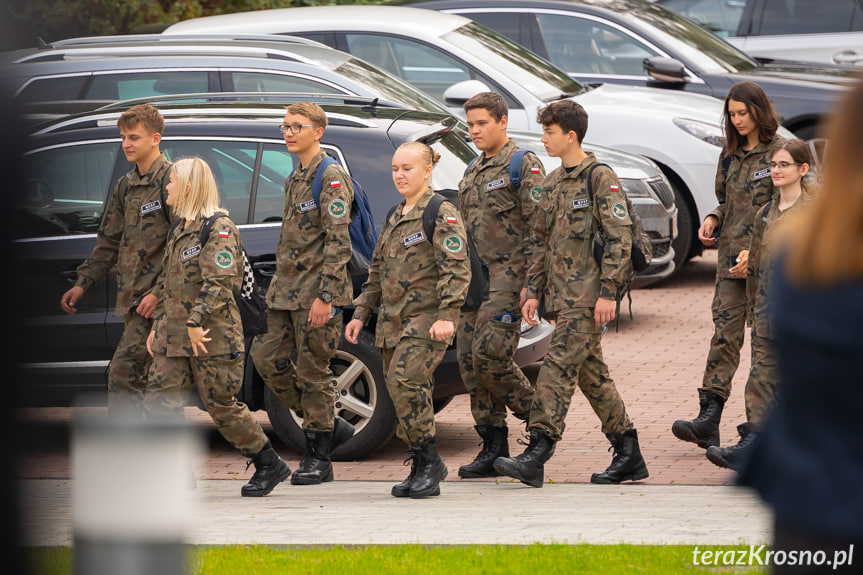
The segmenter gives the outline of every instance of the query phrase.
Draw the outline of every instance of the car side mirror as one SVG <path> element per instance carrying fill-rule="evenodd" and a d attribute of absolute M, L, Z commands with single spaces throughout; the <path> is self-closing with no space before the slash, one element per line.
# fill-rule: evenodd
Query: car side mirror
<path fill-rule="evenodd" d="M 652 57 L 645 59 L 643 63 L 646 73 L 654 80 L 666 83 L 684 83 L 690 80 L 682 63 L 675 59 L 662 57 Z"/>
<path fill-rule="evenodd" d="M 443 96 L 446 105 L 455 107 L 463 105 L 465 102 L 478 93 L 490 91 L 489 87 L 477 80 L 466 80 L 452 85 L 445 90 Z"/>

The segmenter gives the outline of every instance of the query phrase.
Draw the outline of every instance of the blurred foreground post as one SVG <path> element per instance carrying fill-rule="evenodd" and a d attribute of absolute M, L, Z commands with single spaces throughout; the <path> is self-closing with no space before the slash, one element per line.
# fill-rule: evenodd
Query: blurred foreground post
<path fill-rule="evenodd" d="M 75 575 L 184 575 L 188 570 L 184 532 L 192 510 L 195 483 L 193 466 L 200 442 L 191 425 L 181 420 L 144 421 L 97 415 L 75 415 L 72 440 L 74 571 Z"/>

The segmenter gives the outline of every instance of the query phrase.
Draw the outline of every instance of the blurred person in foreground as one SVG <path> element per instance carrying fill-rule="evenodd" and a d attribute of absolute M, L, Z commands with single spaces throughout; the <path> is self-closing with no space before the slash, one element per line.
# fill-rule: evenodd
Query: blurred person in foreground
<path fill-rule="evenodd" d="M 825 134 L 831 143 L 821 188 L 778 258 L 771 288 L 769 309 L 775 333 L 780 383 L 777 403 L 741 468 L 740 483 L 752 486 L 775 511 L 774 550 L 824 550 L 828 558 L 835 557 L 831 551 L 859 553 L 842 566 L 836 564 L 805 568 L 798 566 L 775 566 L 773 573 L 859 572 L 863 540 L 863 420 L 859 415 L 863 399 L 863 240 L 863 163 L 859 162 L 863 144 L 863 83 L 859 81 L 838 107 Z"/>

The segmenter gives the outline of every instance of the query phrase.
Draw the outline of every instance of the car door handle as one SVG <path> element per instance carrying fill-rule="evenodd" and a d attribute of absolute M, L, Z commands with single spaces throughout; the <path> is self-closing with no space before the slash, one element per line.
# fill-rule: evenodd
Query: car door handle
<path fill-rule="evenodd" d="M 844 50 L 833 54 L 832 59 L 835 64 L 856 64 L 859 62 L 863 61 L 863 54 L 854 50 Z"/>
<path fill-rule="evenodd" d="M 254 271 L 259 273 L 263 276 L 268 277 L 274 277 L 277 266 L 275 261 L 266 261 L 262 262 L 257 262 L 252 265 Z"/>
<path fill-rule="evenodd" d="M 72 283 L 74 284 L 77 280 L 78 275 L 76 270 L 68 270 L 64 271 L 61 271 L 60 274 L 64 279 L 67 283 Z"/>

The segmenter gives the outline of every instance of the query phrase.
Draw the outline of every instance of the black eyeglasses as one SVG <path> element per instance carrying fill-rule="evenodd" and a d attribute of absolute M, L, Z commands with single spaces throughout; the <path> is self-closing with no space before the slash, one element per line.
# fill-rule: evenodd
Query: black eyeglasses
<path fill-rule="evenodd" d="M 300 133 L 303 128 L 314 128 L 314 125 L 291 124 L 291 125 L 284 124 L 279 127 L 279 129 L 282 135 L 288 133 L 292 135 Z"/>
<path fill-rule="evenodd" d="M 801 163 L 777 162 L 770 162 L 769 166 L 771 170 L 778 168 L 784 170 L 791 166 L 801 166 Z"/>

